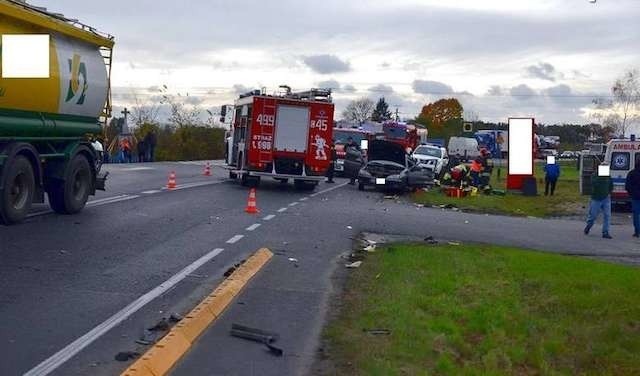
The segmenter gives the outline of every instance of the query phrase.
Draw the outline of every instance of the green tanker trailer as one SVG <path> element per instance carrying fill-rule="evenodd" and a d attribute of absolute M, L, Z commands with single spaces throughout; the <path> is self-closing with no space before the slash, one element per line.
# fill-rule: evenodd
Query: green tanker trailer
<path fill-rule="evenodd" d="M 90 195 L 105 188 L 106 175 L 100 172 L 100 145 L 91 142 L 102 134 L 102 127 L 110 113 L 110 73 L 113 38 L 79 22 L 20 1 L 0 0 L 0 149 L 0 222 L 6 224 L 18 223 L 26 217 L 33 203 L 45 203 L 45 193 L 52 209 L 57 213 L 72 214 L 83 209 Z M 15 59 L 24 58 L 27 66 L 31 56 L 40 56 L 43 52 L 48 56 L 48 62 L 44 61 L 48 74 L 42 75 L 16 72 Z M 37 43 L 19 43 L 36 39 L 40 41 L 40 52 Z"/>

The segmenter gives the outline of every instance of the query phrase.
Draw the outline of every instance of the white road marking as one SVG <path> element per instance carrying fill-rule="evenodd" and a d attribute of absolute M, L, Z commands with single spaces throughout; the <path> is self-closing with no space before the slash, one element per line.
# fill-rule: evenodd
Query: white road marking
<path fill-rule="evenodd" d="M 240 240 L 245 236 L 243 235 L 236 235 L 226 241 L 226 243 L 231 244 L 233 244 L 239 241 Z"/>
<path fill-rule="evenodd" d="M 268 215 L 263 218 L 263 220 L 268 221 L 276 217 L 275 215 L 271 214 L 272 215 Z"/>
<path fill-rule="evenodd" d="M 180 190 L 184 189 L 193 188 L 204 186 L 213 185 L 224 183 L 224 181 L 213 181 L 211 182 L 200 182 L 188 183 L 179 185 L 175 188 L 172 190 Z M 168 190 L 167 186 L 160 188 L 164 191 Z"/>
<path fill-rule="evenodd" d="M 253 231 L 257 229 L 257 228 L 261 226 L 261 224 L 260 223 L 256 223 L 246 228 L 247 231 Z"/>
<path fill-rule="evenodd" d="M 278 209 L 277 212 L 281 213 L 286 211 L 287 209 L 287 207 L 283 207 L 283 208 Z"/>
<path fill-rule="evenodd" d="M 289 206 L 292 207 L 298 205 L 298 202 L 292 202 L 294 203 L 290 203 Z"/>
<path fill-rule="evenodd" d="M 141 192 L 142 194 L 151 195 L 149 194 L 154 194 L 162 192 L 161 190 L 150 190 Z"/>
<path fill-rule="evenodd" d="M 320 191 L 310 195 L 310 197 L 314 197 L 319 195 L 322 194 L 327 193 L 336 189 L 338 189 L 348 184 L 348 182 L 346 182 L 336 186 Z"/>
<path fill-rule="evenodd" d="M 131 168 L 125 168 L 121 170 L 124 171 L 136 171 L 151 170 L 155 170 L 155 168 L 149 167 L 133 167 Z"/>
<path fill-rule="evenodd" d="M 96 204 L 102 202 L 109 201 L 125 197 L 129 196 L 125 194 L 123 195 L 121 195 L 104 198 L 95 200 L 88 201 L 87 204 Z"/>
<path fill-rule="evenodd" d="M 87 203 L 86 207 L 95 207 L 118 202 L 126 201 L 138 198 L 141 196 L 137 195 L 133 195 L 129 196 L 130 195 L 125 195 L 125 197 L 121 197 L 116 199 L 105 201 L 97 202 L 91 202 Z"/>
<path fill-rule="evenodd" d="M 109 318 L 44 361 L 26 373 L 25 376 L 41 376 L 48 375 L 85 348 L 113 328 L 118 325 L 147 304 L 173 287 L 200 267 L 221 253 L 225 249 L 217 248 L 198 259 L 164 282 L 150 291 L 143 295 Z"/>
<path fill-rule="evenodd" d="M 306 201 L 310 198 L 308 197 L 302 197 L 304 198 L 300 198 L 299 201 Z"/>

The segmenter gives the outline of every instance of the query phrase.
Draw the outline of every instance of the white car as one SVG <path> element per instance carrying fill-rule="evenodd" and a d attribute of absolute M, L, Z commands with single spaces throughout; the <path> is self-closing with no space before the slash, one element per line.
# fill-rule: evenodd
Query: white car
<path fill-rule="evenodd" d="M 436 145 L 419 145 L 412 154 L 412 156 L 420 167 L 426 168 L 434 172 L 438 177 L 444 170 L 449 162 L 446 148 Z"/>

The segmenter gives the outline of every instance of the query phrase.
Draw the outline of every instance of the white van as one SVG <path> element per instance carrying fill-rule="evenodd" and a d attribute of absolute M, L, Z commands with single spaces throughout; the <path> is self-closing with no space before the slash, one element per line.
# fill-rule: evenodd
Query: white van
<path fill-rule="evenodd" d="M 475 138 L 457 137 L 452 137 L 449 139 L 448 150 L 449 156 L 460 155 L 461 159 L 466 160 L 470 160 L 480 156 L 480 152 L 478 143 Z"/>
<path fill-rule="evenodd" d="M 610 164 L 610 175 L 613 182 L 614 188 L 612 195 L 612 202 L 631 202 L 625 187 L 625 183 L 628 172 L 635 168 L 636 155 L 640 155 L 640 141 L 625 139 L 615 139 L 608 142 L 605 157 L 605 163 Z"/>

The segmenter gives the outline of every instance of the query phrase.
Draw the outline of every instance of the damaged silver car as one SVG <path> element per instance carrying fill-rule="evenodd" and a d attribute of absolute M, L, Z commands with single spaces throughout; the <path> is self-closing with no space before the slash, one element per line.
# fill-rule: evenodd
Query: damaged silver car
<path fill-rule="evenodd" d="M 368 154 L 369 160 L 363 167 L 360 159 L 346 157 L 352 161 L 345 161 L 350 169 L 360 167 L 357 173 L 358 187 L 361 191 L 370 186 L 385 190 L 404 191 L 433 186 L 434 180 L 434 172 L 427 168 L 418 164 L 416 160 L 406 153 L 402 145 L 393 142 L 382 140 L 374 140 L 369 145 Z"/>

